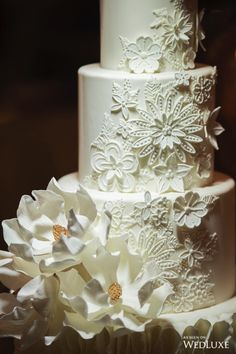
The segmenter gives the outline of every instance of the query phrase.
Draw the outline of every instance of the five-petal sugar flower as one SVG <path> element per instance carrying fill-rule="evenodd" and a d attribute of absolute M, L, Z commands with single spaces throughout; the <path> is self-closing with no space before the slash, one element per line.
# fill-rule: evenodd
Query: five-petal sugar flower
<path fill-rule="evenodd" d="M 162 56 L 160 46 L 154 42 L 152 38 L 148 37 L 139 37 L 135 43 L 129 43 L 125 46 L 125 50 L 124 54 L 128 62 L 128 66 L 131 71 L 137 74 L 148 73 L 154 73 L 158 71 L 160 63 L 160 60 Z M 125 42 L 125 39 L 121 38 L 121 41 Z"/>
<path fill-rule="evenodd" d="M 206 201 L 202 199 L 198 193 L 189 191 L 183 196 L 177 197 L 174 203 L 174 217 L 177 225 L 182 227 L 185 226 L 191 229 L 200 225 L 203 217 L 207 215 L 209 210 Z"/>
<path fill-rule="evenodd" d="M 95 205 L 86 191 L 85 191 L 81 185 L 76 193 L 64 192 L 53 178 L 46 190 L 35 191 L 32 193 L 33 197 L 27 196 L 22 196 L 17 213 L 17 218 L 9 220 L 3 221 L 4 238 L 8 246 L 9 251 L 13 253 L 16 258 L 14 261 L 17 265 L 18 270 L 32 277 L 39 273 L 52 274 L 57 271 L 63 270 L 80 262 L 80 254 L 83 250 L 87 242 L 93 236 L 89 235 L 90 225 L 94 222 L 97 215 L 97 211 Z"/>
<path fill-rule="evenodd" d="M 91 164 L 93 169 L 98 175 L 98 182 L 99 188 L 103 191 L 117 191 L 129 192 L 133 190 L 135 184 L 135 180 L 133 174 L 137 171 L 138 167 L 138 161 L 135 155 L 131 153 L 124 151 L 118 142 L 112 141 L 105 146 L 103 151 L 96 152 L 92 155 Z"/>
<path fill-rule="evenodd" d="M 168 158 L 166 162 L 156 166 L 154 170 L 157 177 L 158 182 L 157 183 L 159 190 L 160 193 L 162 193 L 170 190 L 182 192 L 184 191 L 184 177 L 186 177 L 190 171 L 192 167 L 188 165 L 184 164 L 178 164 L 174 155 L 175 154 L 171 154 Z"/>
<path fill-rule="evenodd" d="M 190 268 L 194 267 L 196 263 L 197 263 L 204 258 L 204 254 L 201 249 L 201 242 L 198 241 L 198 242 L 193 243 L 190 239 L 186 239 L 184 242 L 184 244 L 185 248 L 187 249 L 180 254 L 180 258 L 183 260 L 186 260 L 189 268 Z"/>

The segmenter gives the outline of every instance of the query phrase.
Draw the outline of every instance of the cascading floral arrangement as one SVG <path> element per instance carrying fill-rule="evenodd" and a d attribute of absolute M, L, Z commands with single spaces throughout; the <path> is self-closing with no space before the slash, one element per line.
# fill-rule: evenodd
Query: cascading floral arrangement
<path fill-rule="evenodd" d="M 45 190 L 33 191 L 31 196 L 23 196 L 19 204 L 16 218 L 3 222 L 3 237 L 8 246 L 8 252 L 0 250 L 0 280 L 9 291 L 0 294 L 0 336 L 5 337 L 9 336 L 18 339 L 20 344 L 19 349 L 24 350 L 40 341 L 49 346 L 58 339 L 66 326 L 72 328 L 84 339 L 91 339 L 105 329 L 110 333 L 121 331 L 125 333 L 131 331 L 143 331 L 148 323 L 159 316 L 166 298 L 174 291 L 169 284 L 163 284 L 158 287 L 154 286 L 156 274 L 152 273 L 153 268 L 151 262 L 144 262 L 140 255 L 131 253 L 127 245 L 124 234 L 117 238 L 109 238 L 109 232 L 111 221 L 111 214 L 106 210 L 102 213 L 98 213 L 95 205 L 87 192 L 79 184 L 76 192 L 69 192 L 62 189 L 54 178 Z"/>

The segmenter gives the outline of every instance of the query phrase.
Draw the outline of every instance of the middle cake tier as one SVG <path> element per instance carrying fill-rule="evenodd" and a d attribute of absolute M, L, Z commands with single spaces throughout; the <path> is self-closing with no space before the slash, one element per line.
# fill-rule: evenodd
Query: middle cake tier
<path fill-rule="evenodd" d="M 79 138 L 79 178 L 82 183 L 91 189 L 105 191 L 136 192 L 148 190 L 160 193 L 173 191 L 182 192 L 189 189 L 211 184 L 214 166 L 214 148 L 218 148 L 216 138 L 223 130 L 220 124 L 215 122 L 221 107 L 215 108 L 215 94 L 216 68 L 199 64 L 196 69 L 183 72 L 168 72 L 157 74 L 144 74 L 140 75 L 103 69 L 97 64 L 82 67 L 79 71 L 79 125 L 80 129 Z"/>

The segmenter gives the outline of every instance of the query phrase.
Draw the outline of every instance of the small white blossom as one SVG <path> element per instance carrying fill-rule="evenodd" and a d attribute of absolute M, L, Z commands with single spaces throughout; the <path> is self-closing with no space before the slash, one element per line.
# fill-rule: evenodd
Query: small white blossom
<path fill-rule="evenodd" d="M 182 71 L 175 74 L 175 76 L 176 86 L 180 86 L 189 87 L 190 83 L 191 77 L 187 72 Z"/>
<path fill-rule="evenodd" d="M 191 166 L 185 164 L 181 164 L 177 163 L 175 156 L 175 155 L 171 154 L 165 163 L 160 164 L 155 167 L 154 168 L 155 173 L 158 178 L 157 184 L 160 193 L 166 192 L 171 190 L 176 191 L 183 192 L 184 190 L 184 177 L 186 177 L 192 168 Z"/>
<path fill-rule="evenodd" d="M 137 74 L 146 73 L 153 73 L 158 71 L 160 63 L 160 60 L 162 56 L 160 46 L 154 42 L 152 38 L 148 37 L 139 37 L 135 43 L 131 43 L 127 44 L 126 49 L 124 54 L 128 62 L 129 69 L 133 72 Z"/>
<path fill-rule="evenodd" d="M 202 221 L 202 218 L 208 214 L 208 207 L 206 202 L 200 197 L 198 193 L 191 192 L 187 192 L 184 197 L 182 196 L 176 198 L 173 208 L 174 208 L 174 217 L 176 222 L 178 226 L 185 226 L 189 228 L 193 228 L 200 225 Z"/>
<path fill-rule="evenodd" d="M 180 254 L 180 258 L 187 261 L 189 267 L 191 268 L 195 266 L 198 262 L 204 258 L 204 254 L 201 250 L 201 241 L 199 242 L 200 241 L 193 243 L 190 239 L 186 239 L 184 242 L 184 246 L 186 250 L 184 251 Z"/>
<path fill-rule="evenodd" d="M 170 301 L 174 306 L 174 311 L 178 313 L 181 312 L 187 312 L 193 310 L 194 294 L 191 290 L 191 288 L 186 284 L 181 284 L 178 288 L 174 295 L 171 295 L 170 300 Z"/>

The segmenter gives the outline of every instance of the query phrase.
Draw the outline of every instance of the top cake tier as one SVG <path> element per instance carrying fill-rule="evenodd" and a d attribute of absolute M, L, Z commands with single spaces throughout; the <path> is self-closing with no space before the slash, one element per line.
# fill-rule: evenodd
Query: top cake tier
<path fill-rule="evenodd" d="M 137 73 L 152 73 L 176 70 L 185 70 L 194 68 L 194 62 L 199 42 L 205 37 L 200 26 L 200 17 L 198 13 L 198 7 L 197 0 L 101 0 L 101 66 L 106 69 L 121 70 Z"/>

